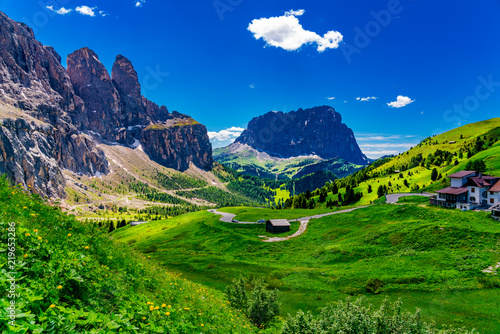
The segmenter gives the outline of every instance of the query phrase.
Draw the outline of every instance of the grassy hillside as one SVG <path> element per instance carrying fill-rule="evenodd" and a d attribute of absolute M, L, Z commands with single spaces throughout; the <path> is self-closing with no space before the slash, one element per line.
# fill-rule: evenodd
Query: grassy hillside
<path fill-rule="evenodd" d="M 323 159 L 317 156 L 310 156 L 296 157 L 284 159 L 270 156 L 266 153 L 260 152 L 248 146 L 244 145 L 235 148 L 231 146 L 214 149 L 213 155 L 215 160 L 236 170 L 241 173 L 266 178 L 282 180 L 297 178 L 319 171 L 330 171 L 340 177 L 346 176 L 360 169 L 362 166 L 353 164 L 341 159 Z"/>
<path fill-rule="evenodd" d="M 380 186 L 385 187 L 387 193 L 406 193 L 427 191 L 431 192 L 449 186 L 449 180 L 446 176 L 465 169 L 467 164 L 473 161 L 484 161 L 486 166 L 485 173 L 500 177 L 500 117 L 489 120 L 463 126 L 440 135 L 428 138 L 412 149 L 391 159 L 386 159 L 381 163 L 369 166 L 341 180 L 335 181 L 341 195 L 345 196 L 347 186 L 353 189 L 354 193 L 362 193 L 363 197 L 355 204 L 364 205 L 374 202 L 379 198 L 377 191 Z M 328 202 L 338 201 L 338 194 L 332 193 L 332 185 L 327 184 L 323 189 L 328 193 L 324 202 L 319 202 L 319 192 L 313 193 L 313 197 L 317 204 L 316 207 L 326 207 Z M 433 181 L 431 177 L 433 169 L 437 169 L 438 179 Z"/>
<path fill-rule="evenodd" d="M 253 329 L 250 323 L 237 311 L 230 309 L 220 292 L 185 280 L 182 275 L 168 272 L 150 259 L 148 255 L 139 256 L 131 251 L 128 245 L 115 243 L 94 224 L 86 225 L 63 213 L 59 209 L 45 205 L 41 200 L 26 194 L 19 188 L 10 188 L 4 179 L 0 177 L 0 256 L 1 279 L 0 284 L 0 333 L 200 333 L 252 333 Z M 9 325 L 8 310 L 11 300 L 15 300 L 17 318 L 14 326 Z M 11 297 L 11 285 L 8 279 L 13 271 L 16 280 L 15 299 Z"/>
<path fill-rule="evenodd" d="M 311 221 L 305 234 L 285 242 L 265 243 L 258 237 L 265 234 L 263 225 L 240 225 L 223 223 L 209 212 L 198 212 L 133 228 L 122 228 L 113 235 L 116 239 L 150 256 L 152 260 L 196 282 L 221 290 L 234 278 L 243 275 L 250 277 L 262 277 L 269 284 L 280 289 L 283 314 L 294 313 L 299 309 L 317 311 L 328 302 L 352 296 L 364 295 L 378 306 L 387 295 L 391 301 L 401 297 L 407 310 L 414 310 L 420 306 L 424 320 L 479 329 L 481 333 L 496 333 L 500 331 L 499 311 L 500 281 L 497 277 L 486 275 L 480 271 L 500 261 L 500 225 L 485 213 L 452 211 L 433 207 L 423 207 L 419 203 L 400 205 L 376 205 L 350 213 L 335 215 Z M 276 214 L 289 218 L 312 211 L 230 208 L 225 211 L 238 213 L 237 219 L 276 218 Z M 296 223 L 292 223 L 292 229 L 297 229 Z"/>

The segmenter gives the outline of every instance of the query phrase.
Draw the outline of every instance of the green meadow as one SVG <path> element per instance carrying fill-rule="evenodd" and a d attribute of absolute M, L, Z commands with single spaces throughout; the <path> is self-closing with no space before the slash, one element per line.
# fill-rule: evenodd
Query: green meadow
<path fill-rule="evenodd" d="M 220 222 L 212 213 L 204 211 L 189 214 L 132 228 L 124 227 L 113 233 L 113 238 L 150 257 L 154 262 L 191 280 L 221 291 L 235 278 L 239 276 L 263 278 L 271 287 L 279 288 L 283 317 L 300 309 L 316 312 L 328 303 L 352 296 L 364 296 L 377 306 L 386 296 L 391 300 L 402 299 L 407 310 L 422 309 L 423 320 L 439 324 L 479 329 L 481 333 L 500 333 L 500 279 L 493 275 L 484 274 L 482 270 L 500 261 L 500 223 L 490 218 L 487 213 L 449 210 L 427 206 L 418 198 L 406 198 L 403 205 L 380 204 L 348 213 L 338 214 L 311 221 L 306 232 L 300 236 L 283 242 L 271 243 L 262 242 L 260 236 L 265 235 L 265 225 L 240 225 Z M 221 210 L 237 214 L 237 219 L 246 220 L 272 218 L 295 218 L 321 212 L 323 210 L 276 210 L 252 208 L 229 208 Z M 292 223 L 292 229 L 296 229 L 298 223 Z"/>

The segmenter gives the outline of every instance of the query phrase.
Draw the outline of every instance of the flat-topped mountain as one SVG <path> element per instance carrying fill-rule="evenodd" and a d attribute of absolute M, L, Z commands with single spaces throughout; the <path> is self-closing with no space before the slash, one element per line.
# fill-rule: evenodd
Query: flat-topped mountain
<path fill-rule="evenodd" d="M 330 171 L 341 177 L 351 174 L 369 162 L 368 158 L 362 153 L 357 143 L 352 130 L 342 122 L 341 115 L 328 105 L 309 109 L 301 109 L 287 113 L 279 112 L 269 112 L 250 121 L 247 128 L 230 146 L 214 149 L 214 158 L 219 162 L 225 164 L 243 173 L 257 176 L 280 179 L 296 178 L 319 171 Z"/>
<path fill-rule="evenodd" d="M 246 144 L 255 149 L 267 153 L 272 156 L 283 158 L 288 158 L 307 155 L 316 155 L 324 159 L 341 158 L 356 164 L 365 164 L 369 161 L 359 148 L 352 130 L 342 122 L 341 115 L 330 106 L 323 106 L 307 109 L 301 109 L 287 113 L 279 112 L 269 112 L 261 116 L 253 118 L 249 123 L 246 129 L 234 143 Z"/>
<path fill-rule="evenodd" d="M 61 58 L 54 49 L 37 41 L 31 28 L 24 24 L 12 20 L 0 11 L 0 173 L 5 174 L 16 183 L 43 195 L 53 197 L 65 197 L 65 180 L 62 174 L 62 169 L 91 176 L 110 173 L 105 153 L 98 147 L 99 143 L 116 144 L 142 148 L 149 157 L 164 166 L 183 171 L 187 169 L 191 163 L 203 169 L 210 169 L 213 163 L 211 146 L 205 126 L 187 116 L 174 111 L 170 113 L 165 106 L 159 106 L 142 96 L 137 74 L 129 60 L 123 56 L 117 56 L 110 75 L 95 53 L 87 48 L 79 49 L 67 57 L 67 70 L 61 64 Z"/>

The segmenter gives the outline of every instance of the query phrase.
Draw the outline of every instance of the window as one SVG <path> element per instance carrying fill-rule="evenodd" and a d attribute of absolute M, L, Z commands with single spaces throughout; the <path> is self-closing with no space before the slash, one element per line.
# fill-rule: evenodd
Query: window
<path fill-rule="evenodd" d="M 491 198 L 490 201 L 491 204 L 494 204 L 494 198 Z"/>
<path fill-rule="evenodd" d="M 470 201 L 473 202 L 477 201 L 476 200 L 475 197 L 470 197 Z"/>
<path fill-rule="evenodd" d="M 471 192 L 474 193 L 475 193 L 475 188 L 471 188 Z"/>

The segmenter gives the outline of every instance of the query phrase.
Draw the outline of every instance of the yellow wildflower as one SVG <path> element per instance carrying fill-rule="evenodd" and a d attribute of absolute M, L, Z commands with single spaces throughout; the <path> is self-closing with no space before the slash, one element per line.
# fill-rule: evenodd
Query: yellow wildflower
<path fill-rule="evenodd" d="M 85 249 L 89 249 L 89 246 L 85 246 Z"/>
<path fill-rule="evenodd" d="M 169 316 L 170 314 L 170 312 L 166 312 L 165 315 Z"/>
<path fill-rule="evenodd" d="M 56 287 L 58 288 L 56 289 L 60 289 L 59 290 L 63 288 L 62 285 L 60 285 Z"/>
<path fill-rule="evenodd" d="M 72 235 L 73 234 L 68 234 L 68 237 L 71 237 Z"/>
<path fill-rule="evenodd" d="M 28 256 L 28 254 L 26 254 L 25 253 L 24 258 L 27 258 Z"/>
<path fill-rule="evenodd" d="M 41 237 L 36 238 L 39 240 L 40 240 L 43 238 Z"/>
<path fill-rule="evenodd" d="M 25 236 L 30 236 L 30 233 L 26 233 Z"/>
<path fill-rule="evenodd" d="M 51 303 L 50 308 L 55 308 L 57 306 L 53 304 L 52 305 Z"/>
<path fill-rule="evenodd" d="M 154 306 L 150 306 L 150 311 L 153 311 L 154 310 Z"/>
<path fill-rule="evenodd" d="M 168 305 L 165 304 L 162 304 L 161 307 L 164 308 Z"/>

